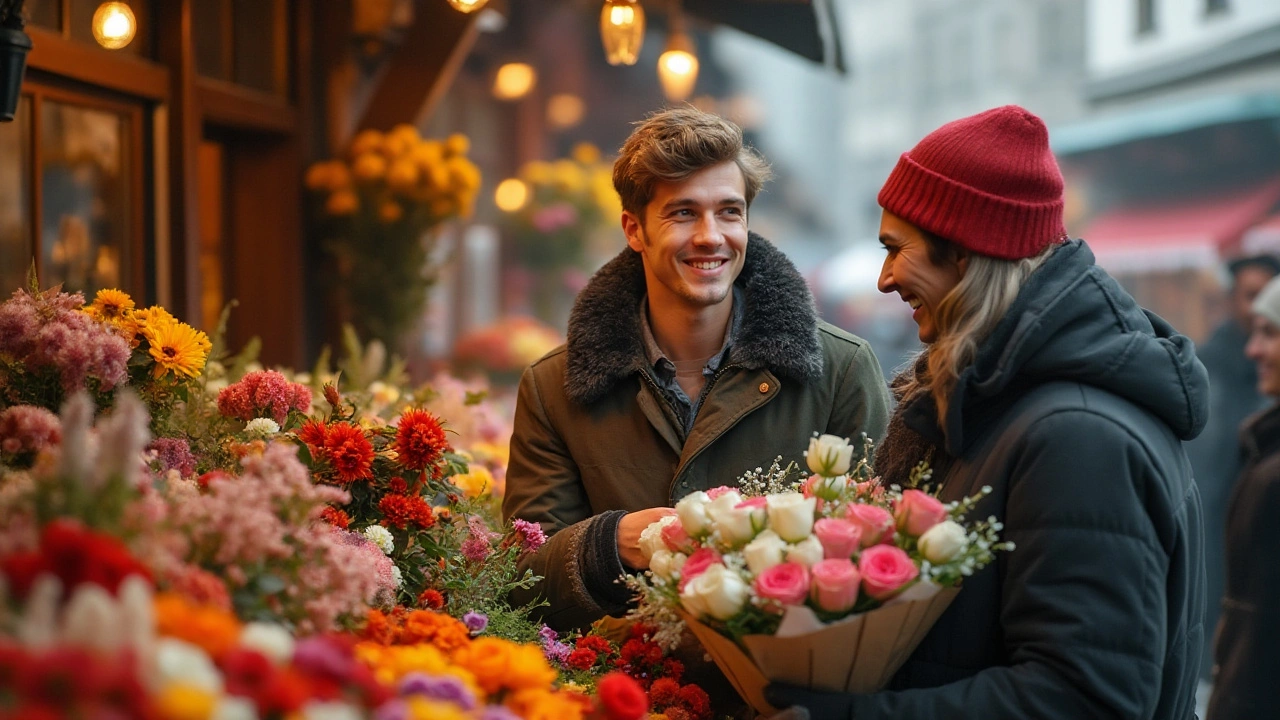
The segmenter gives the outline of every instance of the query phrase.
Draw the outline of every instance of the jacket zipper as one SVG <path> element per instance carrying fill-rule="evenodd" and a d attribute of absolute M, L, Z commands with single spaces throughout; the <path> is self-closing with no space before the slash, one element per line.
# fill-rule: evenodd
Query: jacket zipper
<path fill-rule="evenodd" d="M 668 496 L 670 497 L 683 471 L 687 467 L 707 448 L 735 426 L 736 421 L 707 442 L 684 463 L 679 465 L 669 487 Z M 699 408 L 714 385 L 723 374 L 732 369 L 745 369 L 745 366 L 729 364 L 717 370 L 704 388 Z M 772 399 L 771 395 L 766 399 L 766 403 Z"/>

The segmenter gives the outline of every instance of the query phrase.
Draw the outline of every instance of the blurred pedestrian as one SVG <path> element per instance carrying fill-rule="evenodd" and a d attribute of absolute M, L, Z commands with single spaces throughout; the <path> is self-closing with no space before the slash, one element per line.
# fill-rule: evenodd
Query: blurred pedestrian
<path fill-rule="evenodd" d="M 1240 440 L 1244 465 L 1230 498 L 1226 523 L 1226 590 L 1214 646 L 1216 676 L 1208 714 L 1209 720 L 1242 720 L 1276 716 L 1280 706 L 1280 524 L 1276 519 L 1280 512 L 1280 403 L 1280 330 L 1280 277 L 1267 284 L 1253 303 L 1252 331 L 1246 346 L 1246 355 L 1257 367 L 1259 391 L 1271 401 L 1270 407 L 1250 418 L 1241 430 Z"/>
<path fill-rule="evenodd" d="M 1210 407 L 1207 424 L 1200 436 L 1187 443 L 1187 452 L 1201 496 L 1204 510 L 1206 579 L 1206 604 L 1205 627 L 1210 636 L 1217 624 L 1224 587 L 1224 543 L 1227 502 L 1240 469 L 1239 429 L 1246 417 L 1263 407 L 1265 400 L 1259 389 L 1256 364 L 1244 355 L 1253 320 L 1253 304 L 1261 289 L 1274 277 L 1280 274 L 1280 260 L 1267 254 L 1238 258 L 1227 265 L 1230 276 L 1230 314 L 1197 353 L 1210 375 Z M 1201 672 L 1203 679 L 1211 678 L 1213 663 L 1213 642 L 1206 642 Z"/>
<path fill-rule="evenodd" d="M 1204 632 L 1200 503 L 1181 441 L 1199 433 L 1207 410 L 1207 376 L 1190 340 L 1141 307 L 1098 265 L 1084 241 L 1066 239 L 1062 216 L 1064 185 L 1042 120 L 1021 107 L 1004 106 L 943 125 L 902 156 L 878 196 L 883 210 L 879 237 L 887 252 L 878 287 L 910 304 L 925 351 L 895 386 L 900 399 L 874 463 L 883 482 L 907 485 L 912 466 L 927 460 L 945 502 L 991 489 L 972 516 L 995 516 L 1016 548 L 965 580 L 960 592 L 884 690 L 865 694 L 827 693 L 771 683 L 765 694 L 776 707 L 803 706 L 816 718 L 1038 720 L 1101 718 L 1191 720 Z"/>

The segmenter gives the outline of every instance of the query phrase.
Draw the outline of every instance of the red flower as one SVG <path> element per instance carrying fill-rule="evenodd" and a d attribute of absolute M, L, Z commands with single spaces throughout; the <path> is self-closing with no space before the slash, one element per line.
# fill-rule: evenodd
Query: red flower
<path fill-rule="evenodd" d="M 662 675 L 670 678 L 676 681 L 680 680 L 685 669 L 681 661 L 673 658 L 666 658 L 663 662 Z"/>
<path fill-rule="evenodd" d="M 347 513 L 341 509 L 330 506 L 326 506 L 322 511 L 320 515 L 321 519 L 336 527 L 344 530 L 349 529 L 350 519 Z"/>
<path fill-rule="evenodd" d="M 677 694 L 681 688 L 678 681 L 668 677 L 664 677 L 654 681 L 649 691 L 649 696 L 654 708 L 658 709 L 677 702 Z"/>
<path fill-rule="evenodd" d="M 137 574 L 150 581 L 150 572 L 131 555 L 126 546 L 117 538 L 92 532 L 69 520 L 56 520 L 46 525 L 42 533 L 40 549 L 34 552 L 14 553 L 0 560 L 0 569 L 8 577 L 16 596 L 22 600 L 29 593 L 36 578 L 42 573 L 50 573 L 62 581 L 64 598 L 79 585 L 86 583 L 98 584 L 114 595 L 125 577 L 132 574 Z"/>
<path fill-rule="evenodd" d="M 399 494 L 403 494 L 407 493 L 408 487 L 407 483 L 403 477 L 395 476 L 390 479 L 388 483 L 388 490 L 393 493 Z"/>
<path fill-rule="evenodd" d="M 207 489 L 212 481 L 216 480 L 231 479 L 233 476 L 226 472 L 221 470 L 212 470 L 197 477 L 197 485 L 202 489 Z"/>
<path fill-rule="evenodd" d="M 443 608 L 445 604 L 445 599 L 441 592 L 434 589 L 427 589 L 422 592 L 418 599 L 418 606 L 434 610 L 439 610 Z"/>
<path fill-rule="evenodd" d="M 589 669 L 594 666 L 598 658 L 597 653 L 592 650 L 583 648 L 579 648 L 572 651 L 566 658 L 565 663 L 570 668 L 584 671 Z"/>
<path fill-rule="evenodd" d="M 325 447 L 328 430 L 327 426 L 323 422 L 315 420 L 307 420 L 298 431 L 297 435 L 299 440 L 316 449 L 320 449 Z"/>
<path fill-rule="evenodd" d="M 271 661 L 260 652 L 241 648 L 236 648 L 225 653 L 217 661 L 223 673 L 227 694 L 255 698 L 265 692 L 272 682 L 274 671 Z"/>
<path fill-rule="evenodd" d="M 578 639 L 575 646 L 580 649 L 589 649 L 599 654 L 607 656 L 612 654 L 613 650 L 609 643 L 605 638 L 595 635 L 588 635 Z"/>
<path fill-rule="evenodd" d="M 704 719 L 711 719 L 711 709 L 709 697 L 705 691 L 697 685 L 691 684 L 682 687 L 677 694 L 677 700 L 680 706 L 688 712 L 695 718 Z"/>
<path fill-rule="evenodd" d="M 291 667 L 286 667 L 272 675 L 255 699 L 260 717 L 284 716 L 300 709 L 311 695 L 309 684 L 304 676 Z"/>
<path fill-rule="evenodd" d="M 378 508 L 383 516 L 383 524 L 403 529 L 411 523 L 423 529 L 431 528 L 437 522 L 430 505 L 420 497 L 390 494 L 383 497 L 378 504 Z"/>
<path fill-rule="evenodd" d="M 647 715 L 649 708 L 648 698 L 635 680 L 620 672 L 611 672 L 600 679 L 597 685 L 597 696 L 608 720 L 639 720 Z"/>
<path fill-rule="evenodd" d="M 413 470 L 424 470 L 438 463 L 449 446 L 444 430 L 438 419 L 429 412 L 421 409 L 410 409 L 401 415 L 396 436 L 395 447 L 399 464 Z"/>
<path fill-rule="evenodd" d="M 343 483 L 350 483 L 356 480 L 372 478 L 371 468 L 374 455 L 374 448 L 362 429 L 346 423 L 335 423 L 329 426 L 324 445 L 326 456 L 338 476 L 338 480 Z"/>

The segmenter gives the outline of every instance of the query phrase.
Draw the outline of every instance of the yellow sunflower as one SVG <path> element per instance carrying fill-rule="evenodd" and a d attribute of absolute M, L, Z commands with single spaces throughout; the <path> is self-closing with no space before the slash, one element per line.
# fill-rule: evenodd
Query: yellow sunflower
<path fill-rule="evenodd" d="M 103 289 L 98 291 L 93 302 L 84 310 L 98 321 L 114 322 L 124 318 L 134 309 L 135 304 L 132 298 L 125 292 L 115 289 Z"/>
<path fill-rule="evenodd" d="M 153 314 L 147 321 L 143 332 L 150 346 L 150 354 L 156 363 L 153 373 L 155 377 L 160 377 L 170 371 L 177 375 L 196 377 L 204 366 L 212 344 L 204 333 L 186 324 L 169 317 L 161 317 Z"/>

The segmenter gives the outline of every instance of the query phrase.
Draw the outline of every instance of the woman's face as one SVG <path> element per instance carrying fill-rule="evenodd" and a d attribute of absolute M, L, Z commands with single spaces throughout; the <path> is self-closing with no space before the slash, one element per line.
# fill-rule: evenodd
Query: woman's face
<path fill-rule="evenodd" d="M 1263 317 L 1255 314 L 1253 318 L 1252 331 L 1245 349 L 1246 356 L 1256 363 L 1258 371 L 1258 389 L 1261 394 L 1280 399 L 1280 327 Z"/>
<path fill-rule="evenodd" d="M 880 240 L 887 252 L 878 283 L 878 289 L 884 293 L 896 293 L 913 308 L 913 319 L 918 326 L 919 339 L 926 344 L 938 340 L 937 309 L 942 300 L 959 282 L 963 276 L 966 260 L 963 256 L 937 265 L 930 256 L 928 241 L 918 228 L 886 210 L 881 213 Z"/>

